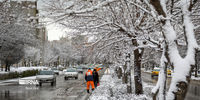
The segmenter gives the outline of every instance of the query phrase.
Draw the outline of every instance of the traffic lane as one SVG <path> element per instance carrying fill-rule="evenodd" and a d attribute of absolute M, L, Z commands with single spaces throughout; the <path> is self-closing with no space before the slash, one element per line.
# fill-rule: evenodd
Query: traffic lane
<path fill-rule="evenodd" d="M 40 94 L 38 94 L 27 100 L 55 100 L 56 100 L 60 99 L 58 100 L 74 100 L 81 97 L 79 96 L 83 94 L 84 94 L 85 87 L 83 78 L 83 74 L 79 74 L 79 76 L 77 80 L 76 80 L 73 78 L 72 78 L 68 80 L 64 80 L 64 76 L 58 76 L 57 79 L 56 86 L 52 88 L 54 89 L 52 91 L 51 88 L 48 88 L 52 86 L 47 85 L 47 84 L 41 87 L 40 88 Z M 50 90 L 47 90 L 48 89 Z"/>
<path fill-rule="evenodd" d="M 151 85 L 156 85 L 156 84 L 158 80 L 158 76 L 151 77 L 151 74 L 147 72 L 142 72 L 142 80 L 146 83 L 153 84 Z M 167 77 L 167 89 L 168 89 L 171 82 L 171 77 Z"/>
<path fill-rule="evenodd" d="M 199 81 L 195 81 L 191 80 L 189 85 L 187 94 L 186 95 L 185 100 L 199 100 L 200 96 L 200 82 Z M 152 85 L 154 85 L 155 86 L 158 80 L 158 76 L 152 78 L 150 73 L 144 72 L 142 72 L 142 80 L 146 83 Z M 168 77 L 167 80 L 167 89 L 169 89 L 170 84 L 171 80 L 172 79 Z"/>
<path fill-rule="evenodd" d="M 83 74 L 79 74 L 79 76 L 78 80 L 73 79 L 65 80 L 64 81 L 64 76 L 62 75 L 57 76 L 56 80 L 56 86 L 51 86 L 50 83 L 45 83 L 40 87 L 36 86 L 32 86 L 16 85 L 12 85 L 0 86 L 1 90 L 0 91 L 0 100 L 57 100 L 55 99 L 64 100 L 72 100 L 78 98 L 82 98 L 79 96 L 83 96 L 83 94 L 87 92 L 85 92 L 84 76 Z"/>
<path fill-rule="evenodd" d="M 191 81 L 189 85 L 188 92 L 187 92 L 185 100 L 199 100 L 200 96 L 200 82 L 198 81 Z"/>

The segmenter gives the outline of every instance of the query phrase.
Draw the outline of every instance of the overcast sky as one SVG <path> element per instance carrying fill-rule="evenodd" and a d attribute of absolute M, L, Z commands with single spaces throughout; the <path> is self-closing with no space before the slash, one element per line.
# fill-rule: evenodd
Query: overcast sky
<path fill-rule="evenodd" d="M 61 28 L 60 29 L 59 25 L 53 24 L 49 24 L 51 25 L 46 26 L 48 34 L 48 40 L 52 41 L 53 40 L 59 40 L 59 38 L 65 35 L 65 31 Z M 49 0 L 38 0 L 37 5 L 37 7 L 41 14 L 42 10 L 41 10 L 43 7 L 45 2 L 51 1 Z"/>
<path fill-rule="evenodd" d="M 58 27 L 54 24 L 49 25 L 47 26 L 48 36 L 48 40 L 52 41 L 53 40 L 59 40 L 60 37 L 64 36 L 65 31 Z"/>

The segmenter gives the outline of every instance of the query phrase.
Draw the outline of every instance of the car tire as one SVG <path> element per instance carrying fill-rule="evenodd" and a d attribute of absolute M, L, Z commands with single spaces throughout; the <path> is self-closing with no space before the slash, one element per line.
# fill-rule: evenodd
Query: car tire
<path fill-rule="evenodd" d="M 68 80 L 68 78 L 66 77 L 63 78 L 66 80 Z"/>
<path fill-rule="evenodd" d="M 51 86 L 55 85 L 54 84 L 54 82 L 51 82 Z"/>
<path fill-rule="evenodd" d="M 56 85 L 56 78 L 54 81 L 54 85 Z"/>
<path fill-rule="evenodd" d="M 39 86 L 42 86 L 42 82 L 39 82 Z"/>
<path fill-rule="evenodd" d="M 75 79 L 78 79 L 78 77 L 75 77 Z"/>

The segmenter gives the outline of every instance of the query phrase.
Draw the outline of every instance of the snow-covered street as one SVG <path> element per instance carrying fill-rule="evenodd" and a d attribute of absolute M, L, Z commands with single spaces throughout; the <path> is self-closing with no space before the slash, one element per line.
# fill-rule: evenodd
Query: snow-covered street
<path fill-rule="evenodd" d="M 11 80 L 9 84 L 0 85 L 0 91 L 1 95 L 0 96 L 0 100 L 59 100 L 83 100 L 88 97 L 86 96 L 87 94 L 85 88 L 85 81 L 83 76 L 84 76 L 83 74 L 79 74 L 79 79 L 77 80 L 72 79 L 68 80 L 64 80 L 64 76 L 60 75 L 56 77 L 57 81 L 56 86 L 51 86 L 51 85 L 47 83 L 42 85 L 42 87 L 37 86 L 34 84 L 11 84 L 12 82 Z M 31 80 L 36 78 L 34 77 L 28 77 L 21 79 L 22 80 Z"/>
<path fill-rule="evenodd" d="M 200 6 L 200 0 L 0 0 L 0 100 L 200 100 Z"/>

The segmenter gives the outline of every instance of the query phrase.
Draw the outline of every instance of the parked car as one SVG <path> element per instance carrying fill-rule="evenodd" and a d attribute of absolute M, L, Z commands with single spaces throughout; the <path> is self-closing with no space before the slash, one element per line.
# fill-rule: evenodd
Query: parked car
<path fill-rule="evenodd" d="M 160 68 L 156 67 L 152 70 L 151 77 L 158 76 L 160 71 Z M 168 75 L 171 75 L 171 70 L 168 69 L 167 72 Z"/>
<path fill-rule="evenodd" d="M 199 78 L 200 74 L 200 68 L 197 72 L 197 75 Z M 195 68 L 193 72 L 192 71 L 192 76 L 195 76 L 195 70 L 196 72 Z"/>
<path fill-rule="evenodd" d="M 57 68 L 59 71 L 63 71 L 64 67 L 65 66 L 59 65 L 58 64 Z"/>
<path fill-rule="evenodd" d="M 55 73 L 53 74 L 59 75 L 59 70 L 56 68 L 51 68 L 51 70 Z"/>
<path fill-rule="evenodd" d="M 65 71 L 64 72 L 64 79 L 67 80 L 69 79 L 67 78 L 73 78 L 78 79 L 78 73 L 76 69 L 74 68 L 69 68 Z"/>
<path fill-rule="evenodd" d="M 79 66 L 75 69 L 78 71 L 76 72 L 83 73 L 83 68 L 80 66 Z"/>
<path fill-rule="evenodd" d="M 51 87 L 52 86 L 56 84 L 56 78 L 53 71 L 49 70 L 41 70 L 43 71 L 39 71 L 38 75 L 36 77 L 37 82 L 38 80 L 39 86 L 42 86 L 42 83 L 51 83 Z"/>

